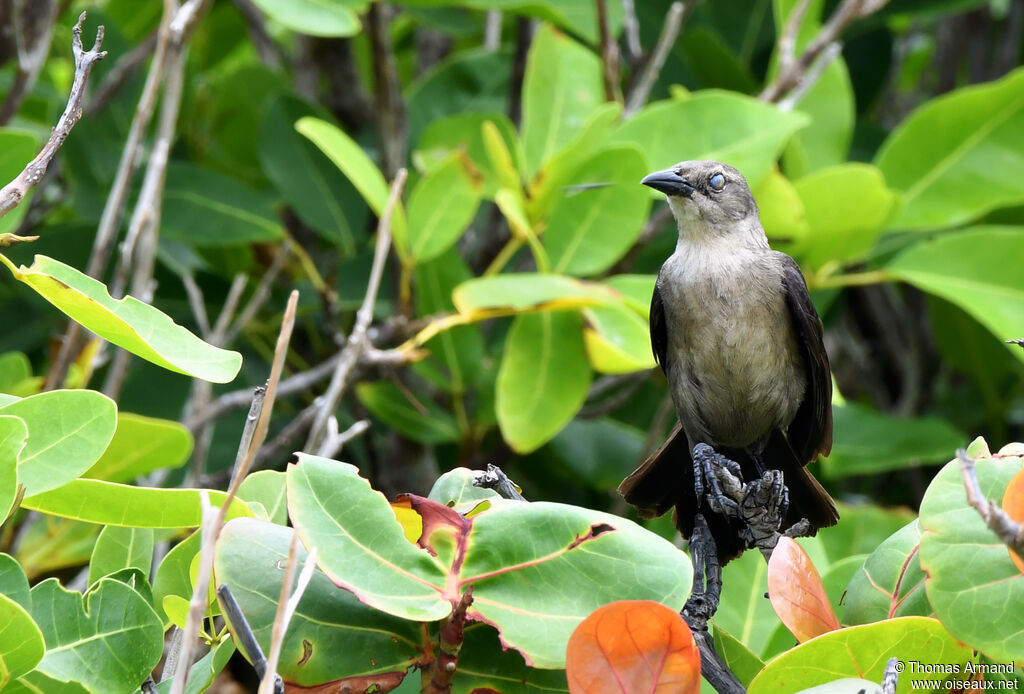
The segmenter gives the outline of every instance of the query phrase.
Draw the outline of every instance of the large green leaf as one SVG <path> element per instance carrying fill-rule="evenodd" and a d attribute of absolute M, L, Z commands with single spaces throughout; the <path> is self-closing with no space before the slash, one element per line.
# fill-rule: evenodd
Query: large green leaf
<path fill-rule="evenodd" d="M 193 438 L 188 429 L 177 422 L 121 412 L 117 416 L 117 423 L 113 438 L 101 457 L 85 472 L 84 476 L 114 482 L 128 482 L 156 470 L 180 467 L 188 460 L 193 448 Z"/>
<path fill-rule="evenodd" d="M 274 100 L 264 112 L 261 128 L 259 157 L 264 171 L 301 219 L 324 238 L 335 244 L 347 255 L 355 254 L 357 238 L 363 236 L 361 227 L 365 225 L 365 212 L 358 203 L 359 199 L 346 178 L 310 141 L 296 133 L 295 123 L 303 117 L 316 115 L 314 108 L 298 98 L 285 94 Z"/>
<path fill-rule="evenodd" d="M 613 132 L 610 138 L 612 142 L 633 143 L 642 148 L 652 170 L 669 168 L 681 160 L 717 160 L 733 166 L 741 171 L 751 186 L 756 186 L 769 171 L 793 133 L 810 122 L 807 116 L 797 112 L 785 111 L 747 96 L 718 90 L 704 90 L 686 98 L 652 103 Z"/>
<path fill-rule="evenodd" d="M 156 609 L 167 628 L 173 623 L 163 605 L 179 599 L 186 603 L 191 599 L 193 592 L 193 582 L 191 571 L 200 549 L 201 537 L 200 531 L 196 530 L 170 549 L 160 562 L 155 574 L 152 587 Z"/>
<path fill-rule="evenodd" d="M 890 186 L 903 192 L 903 206 L 890 222 L 891 228 L 920 229 L 948 227 L 975 219 L 991 209 L 1024 202 L 1024 190 L 1019 183 L 1024 176 L 1024 69 L 1018 69 L 1000 80 L 987 84 L 966 87 L 928 101 L 899 125 L 879 150 L 875 160 Z"/>
<path fill-rule="evenodd" d="M 601 62 L 595 54 L 546 23 L 538 29 L 533 38 L 528 58 L 523 84 L 522 105 L 523 109 L 522 132 L 527 178 L 532 179 L 546 161 L 562 146 L 570 141 L 589 115 L 604 99 Z"/>
<path fill-rule="evenodd" d="M 170 370 L 217 383 L 230 382 L 241 368 L 241 355 L 236 352 L 220 349 L 204 342 L 157 309 L 130 296 L 114 300 L 103 284 L 71 267 L 45 256 L 37 255 L 31 267 L 17 267 L 0 253 L 0 261 L 8 267 L 16 279 L 28 285 L 50 303 L 94 333 L 146 360 Z"/>
<path fill-rule="evenodd" d="M 595 370 L 604 373 L 627 373 L 654 368 L 655 364 L 649 333 L 648 322 L 634 311 L 623 305 L 586 308 L 583 312 L 585 323 L 583 336 L 588 358 Z"/>
<path fill-rule="evenodd" d="M 368 4 L 368 0 L 254 0 L 254 4 L 270 17 L 296 32 L 312 36 L 329 37 L 353 36 L 359 33 L 362 27 L 357 13 L 365 10 Z"/>
<path fill-rule="evenodd" d="M 357 143 L 336 125 L 311 117 L 305 117 L 298 120 L 295 125 L 296 130 L 315 144 L 341 171 L 355 187 L 376 215 L 382 215 L 386 206 L 389 195 L 389 186 L 380 170 Z M 403 258 L 408 257 L 408 242 L 406 236 L 406 221 L 404 209 L 399 200 L 395 207 L 390 228 L 395 241 L 396 250 Z"/>
<path fill-rule="evenodd" d="M 842 623 L 851 625 L 870 623 L 890 618 L 914 615 L 932 616 L 933 612 L 925 592 L 925 575 L 921 569 L 919 552 L 921 537 L 919 522 L 915 519 L 884 541 L 867 559 L 848 585 Z"/>
<path fill-rule="evenodd" d="M 965 664 L 973 659 L 972 651 L 950 635 L 939 621 L 924 617 L 904 617 L 832 631 L 799 645 L 767 663 L 751 684 L 749 694 L 775 693 L 785 691 L 797 691 L 845 677 L 855 677 L 881 683 L 888 658 L 896 657 L 905 664 L 912 661 L 932 665 L 945 664 L 958 666 L 962 673 Z M 912 691 L 912 672 L 900 677 L 897 690 L 901 694 Z M 961 681 L 964 677 L 937 672 L 926 677 L 935 681 L 952 680 Z"/>
<path fill-rule="evenodd" d="M 564 670 L 532 668 L 527 665 L 522 655 L 514 649 L 506 649 L 501 642 L 497 631 L 487 624 L 470 623 L 465 630 L 465 640 L 459 655 L 459 661 L 453 684 L 453 694 L 469 694 L 496 691 L 502 694 L 561 694 L 569 692 Z"/>
<path fill-rule="evenodd" d="M 161 234 L 168 238 L 184 240 L 199 246 L 235 246 L 255 242 L 279 241 L 284 238 L 284 230 L 265 194 L 250 188 L 240 181 L 191 164 L 175 163 L 168 168 L 166 187 L 164 192 Z"/>
<path fill-rule="evenodd" d="M 110 442 L 116 426 L 116 404 L 99 392 L 83 390 L 59 390 L 46 392 L 17 401 L 0 408 L 0 414 L 19 417 L 28 428 L 28 442 L 18 458 L 18 480 L 29 496 L 55 489 L 79 477 L 99 458 Z"/>
<path fill-rule="evenodd" d="M 24 420 L 14 415 L 0 414 L 0 517 L 6 519 L 12 507 L 17 496 L 17 486 L 18 482 L 17 469 L 19 457 L 27 442 L 28 436 L 28 429 Z"/>
<path fill-rule="evenodd" d="M 95 694 L 128 694 L 138 688 L 160 660 L 163 649 L 163 628 L 157 616 L 143 598 L 125 583 L 103 578 L 84 595 L 66 590 L 54 579 L 48 579 L 31 589 L 32 615 L 42 631 L 47 650 L 37 669 L 60 681 L 80 683 Z"/>
<path fill-rule="evenodd" d="M 921 241 L 895 257 L 886 268 L 892 275 L 956 304 L 990 330 L 1001 340 L 1021 338 L 1024 324 L 1024 276 L 1018 270 L 1024 263 L 1024 227 L 979 226 Z M 1008 345 L 1018 358 L 1024 359 L 1024 351 L 1014 345 Z"/>
<path fill-rule="evenodd" d="M 515 451 L 522 453 L 531 452 L 547 442 L 573 418 L 583 404 L 591 381 L 591 373 L 583 345 L 581 318 L 576 312 L 546 312 L 518 316 L 510 329 L 496 383 L 496 408 L 500 430 L 504 438 Z"/>
<path fill-rule="evenodd" d="M 1008 549 L 987 526 L 977 511 L 967 503 L 959 460 L 953 460 L 940 470 L 927 489 L 920 508 L 921 539 L 920 564 L 927 576 L 926 587 L 928 598 L 937 616 L 955 637 L 1000 662 L 1024 659 L 1024 575 L 1011 560 Z M 1024 467 L 1024 458 L 1014 455 L 982 456 L 977 462 L 977 478 L 982 495 L 999 503 L 1010 479 Z M 997 619 L 977 619 L 976 614 L 998 615 Z"/>
<path fill-rule="evenodd" d="M 476 278 L 464 282 L 455 288 L 452 297 L 455 307 L 462 313 L 470 313 L 477 310 L 506 309 L 517 311 L 567 308 L 617 303 L 615 293 L 601 284 L 583 281 L 564 276 L 534 273 L 511 273 L 493 276 Z"/>
<path fill-rule="evenodd" d="M 261 504 L 268 514 L 268 520 L 279 525 L 287 525 L 286 482 L 286 476 L 284 472 L 273 470 L 260 470 L 247 475 L 240 486 L 238 494 L 239 498 L 247 502 L 255 502 Z"/>
<path fill-rule="evenodd" d="M 423 659 L 423 627 L 417 622 L 398 618 L 364 605 L 354 594 L 333 584 L 330 578 L 318 569 L 299 603 L 284 640 L 278 673 L 289 683 L 308 686 L 350 677 L 370 677 L 402 672 Z M 264 652 L 268 652 L 284 573 L 278 568 L 287 562 L 293 530 L 253 519 L 238 519 L 226 524 L 217 546 L 216 571 L 218 583 L 230 587 Z M 299 549 L 299 564 L 306 562 L 307 552 Z M 412 547 L 402 538 L 407 550 Z M 389 522 L 396 526 L 393 515 Z"/>
<path fill-rule="evenodd" d="M 867 164 L 849 163 L 820 169 L 796 182 L 794 186 L 804 212 L 807 232 L 793 249 L 793 254 L 798 256 L 802 264 L 816 269 L 832 261 L 846 262 L 862 258 L 872 247 L 897 200 L 896 196 L 890 191 L 877 168 Z"/>
<path fill-rule="evenodd" d="M 104 577 L 127 568 L 134 568 L 139 570 L 148 577 L 152 565 L 154 546 L 154 534 L 152 528 L 134 528 L 114 526 L 108 526 L 102 530 L 97 540 L 89 565 L 89 585 Z"/>
<path fill-rule="evenodd" d="M 0 355 L 0 393 L 5 393 L 22 397 L 38 392 L 38 386 L 33 386 L 33 381 L 31 363 L 26 355 L 20 352 L 7 352 Z"/>
<path fill-rule="evenodd" d="M 605 271 L 625 254 L 638 238 L 649 214 L 651 199 L 646 189 L 638 183 L 647 172 L 647 164 L 641 152 L 636 147 L 616 146 L 601 151 L 582 164 L 572 181 L 574 185 L 611 184 L 562 195 L 554 205 L 543 239 L 554 272 L 576 275 L 592 275 Z"/>
<path fill-rule="evenodd" d="M 441 597 L 445 582 L 445 570 L 426 551 L 413 546 L 406 539 L 393 511 L 379 492 L 374 491 L 353 466 L 310 455 L 298 453 L 299 463 L 288 467 L 288 497 L 289 515 L 305 546 L 319 548 L 318 564 L 335 583 L 352 591 L 367 605 L 396 616 L 419 621 L 433 621 L 445 617 L 451 610 L 451 602 Z"/>
<path fill-rule="evenodd" d="M 861 474 L 870 474 L 947 460 L 950 454 L 967 443 L 967 437 L 946 420 L 934 417 L 897 417 L 878 412 L 865 405 L 848 402 L 833 406 L 834 425 L 836 436 L 831 453 L 825 460 L 823 469 L 826 476 L 835 478 Z"/>
<path fill-rule="evenodd" d="M 0 593 L 0 690 L 4 689 L 9 682 L 33 670 L 44 657 L 45 647 L 42 633 L 26 609 L 17 602 L 6 595 Z"/>
<path fill-rule="evenodd" d="M 144 528 L 185 528 L 200 526 L 202 518 L 200 492 L 207 491 L 212 506 L 223 505 L 227 493 L 216 490 L 144 488 L 90 479 L 77 479 L 56 489 L 25 498 L 22 507 L 52 515 L 100 524 Z M 253 515 L 244 502 L 236 498 L 229 509 L 228 518 Z"/>
<path fill-rule="evenodd" d="M 475 214 L 480 198 L 482 183 L 471 162 L 463 155 L 456 153 L 434 168 L 418 181 L 410 193 L 408 204 L 408 241 L 410 254 L 416 262 L 431 260 L 439 256 L 454 244 L 466 229 Z"/>

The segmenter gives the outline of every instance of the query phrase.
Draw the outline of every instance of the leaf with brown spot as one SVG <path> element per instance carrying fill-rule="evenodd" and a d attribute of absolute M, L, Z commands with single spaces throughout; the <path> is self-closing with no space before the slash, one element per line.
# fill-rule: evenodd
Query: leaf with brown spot
<path fill-rule="evenodd" d="M 1024 523 L 1024 468 L 1010 479 L 1002 498 L 1002 508 L 1012 520 L 1018 523 Z M 1024 559 L 1013 550 L 1008 548 L 1011 559 L 1019 570 L 1024 574 Z"/>
<path fill-rule="evenodd" d="M 821 578 L 807 554 L 793 539 L 782 536 L 769 559 L 767 575 L 769 598 L 773 608 L 783 623 L 801 643 L 825 633 L 839 629 L 838 620 L 826 594 Z"/>
<path fill-rule="evenodd" d="M 345 678 L 322 684 L 308 687 L 292 684 L 286 684 L 285 688 L 286 694 L 366 694 L 370 692 L 374 694 L 384 694 L 393 690 L 399 686 L 406 675 L 406 671 L 397 671 L 359 677 Z"/>
<path fill-rule="evenodd" d="M 690 694 L 700 691 L 700 658 L 691 631 L 677 612 L 663 605 L 650 601 L 619 601 L 598 608 L 576 628 L 569 640 L 566 659 L 566 672 L 571 694 Z"/>

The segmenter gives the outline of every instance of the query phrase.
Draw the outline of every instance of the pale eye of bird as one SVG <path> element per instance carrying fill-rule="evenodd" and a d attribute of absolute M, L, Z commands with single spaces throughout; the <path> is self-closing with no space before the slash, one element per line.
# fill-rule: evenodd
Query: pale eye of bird
<path fill-rule="evenodd" d="M 710 187 L 717 191 L 721 191 L 725 185 L 725 180 L 724 176 L 720 173 L 716 173 L 710 177 L 709 182 Z"/>

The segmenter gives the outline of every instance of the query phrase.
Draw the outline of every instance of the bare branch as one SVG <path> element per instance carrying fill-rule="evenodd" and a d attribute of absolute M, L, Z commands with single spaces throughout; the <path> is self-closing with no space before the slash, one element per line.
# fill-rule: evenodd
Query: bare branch
<path fill-rule="evenodd" d="M 1024 558 L 1024 524 L 1019 524 L 1010 518 L 999 505 L 986 498 L 981 491 L 977 477 L 975 460 L 967 455 L 965 450 L 959 449 L 957 453 L 968 503 L 978 512 L 988 528 L 996 534 L 998 538 L 1019 556 Z"/>
<path fill-rule="evenodd" d="M 596 5 L 600 42 L 600 51 L 602 62 L 602 75 L 606 101 L 621 101 L 621 97 L 618 47 L 611 35 L 608 21 L 607 0 L 595 0 Z"/>
<path fill-rule="evenodd" d="M 501 39 L 502 13 L 500 10 L 488 10 L 485 16 L 484 49 L 492 52 L 497 50 L 500 46 Z"/>
<path fill-rule="evenodd" d="M 816 36 L 807 46 L 799 58 L 794 58 L 797 32 L 808 2 L 804 0 L 792 13 L 779 40 L 779 72 L 775 80 L 764 89 L 758 98 L 766 102 L 775 103 L 806 79 L 809 68 L 828 46 L 836 41 L 838 37 L 852 21 L 870 14 L 884 6 L 888 0 L 843 0 Z"/>
<path fill-rule="evenodd" d="M 328 418 L 332 415 L 347 387 L 350 375 L 361 354 L 368 344 L 367 330 L 371 322 L 381 279 L 391 243 L 391 219 L 407 175 L 405 169 L 399 169 L 391 187 L 389 198 L 378 225 L 377 244 L 366 293 L 347 343 L 341 354 L 330 384 L 317 411 L 305 448 L 310 452 L 317 452 L 323 443 Z"/>
<path fill-rule="evenodd" d="M 386 178 L 393 179 L 405 161 L 408 132 L 408 127 L 405 106 L 402 96 L 395 55 L 392 46 L 389 28 L 393 8 L 385 2 L 376 2 L 371 4 L 366 16 L 367 27 L 373 56 L 373 68 L 381 153 L 381 167 Z"/>
<path fill-rule="evenodd" d="M 18 110 L 35 83 L 49 52 L 56 22 L 62 11 L 57 0 L 36 0 L 30 5 L 24 0 L 15 0 L 10 11 L 18 61 L 17 71 L 0 109 L 0 125 L 7 125 Z M 25 38 L 34 38 L 32 47 L 25 45 Z M 28 36 L 33 29 L 35 37 Z M 28 16 L 30 12 L 35 14 Z"/>
<path fill-rule="evenodd" d="M 195 585 L 190 603 L 185 627 L 182 636 L 182 645 L 173 682 L 171 686 L 170 694 L 184 694 L 185 688 L 190 671 L 200 627 L 206 609 L 208 593 L 208 586 L 212 572 L 214 553 L 218 531 L 219 514 L 210 506 L 209 495 L 206 490 L 201 490 L 202 517 L 200 557 Z M 227 501 L 224 508 L 231 502 Z"/>
<path fill-rule="evenodd" d="M 201 334 L 205 340 L 209 338 L 211 330 L 202 291 L 191 274 L 185 274 L 182 278 L 182 282 L 184 286 L 191 309 L 195 318 Z"/>
<path fill-rule="evenodd" d="M 103 42 L 104 27 L 100 26 L 97 30 L 95 43 L 91 49 L 84 51 L 81 39 L 82 26 L 87 15 L 83 11 L 73 29 L 72 45 L 75 62 L 75 72 L 66 107 L 46 144 L 37 155 L 18 176 L 0 190 L 0 217 L 5 215 L 21 203 L 27 193 L 41 180 L 54 156 L 63 144 L 82 114 L 82 103 L 86 82 L 95 63 L 107 55 L 106 51 L 99 50 Z"/>
<path fill-rule="evenodd" d="M 360 420 L 355 422 L 343 432 L 338 432 L 338 423 L 336 418 L 332 416 L 328 421 L 328 432 L 322 445 L 320 455 L 330 458 L 336 458 L 348 442 L 367 431 L 370 426 L 370 422 L 366 420 Z"/>
<path fill-rule="evenodd" d="M 273 626 L 271 646 L 266 666 L 259 688 L 259 694 L 274 694 L 279 686 L 280 678 L 275 671 L 278 663 L 285 634 L 301 598 L 309 584 L 316 566 L 317 547 L 310 548 L 294 590 L 290 591 L 297 563 L 299 543 L 298 533 L 294 532 L 277 609 Z"/>
<path fill-rule="evenodd" d="M 630 91 L 623 112 L 623 117 L 627 118 L 639 111 L 647 101 L 664 65 L 666 59 L 681 30 L 685 18 L 695 2 L 691 0 L 688 2 L 675 2 L 670 6 L 662 26 L 662 30 L 656 43 L 654 51 L 644 67 L 640 77 Z"/>
<path fill-rule="evenodd" d="M 783 98 L 778 103 L 779 110 L 791 111 L 820 78 L 829 65 L 841 54 L 842 46 L 838 41 L 828 44 L 821 54 L 811 65 L 803 79 Z"/>
<path fill-rule="evenodd" d="M 266 30 L 263 12 L 250 0 L 234 0 L 234 3 L 245 19 L 249 36 L 261 59 L 268 67 L 277 68 L 286 62 L 279 47 L 269 35 Z"/>
<path fill-rule="evenodd" d="M 498 466 L 489 463 L 485 472 L 478 473 L 473 480 L 473 485 L 478 487 L 492 489 L 496 491 L 501 497 L 514 500 L 525 501 L 519 489 Z"/>
<path fill-rule="evenodd" d="M 643 58 L 643 52 L 640 40 L 639 23 L 637 18 L 634 0 L 622 0 L 623 10 L 623 27 L 626 38 L 626 44 L 629 55 L 629 61 L 632 66 L 636 66 Z"/>

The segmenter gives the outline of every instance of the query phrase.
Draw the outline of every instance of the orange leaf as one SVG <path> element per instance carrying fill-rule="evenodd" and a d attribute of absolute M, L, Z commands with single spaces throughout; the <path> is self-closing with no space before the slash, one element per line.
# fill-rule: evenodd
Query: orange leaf
<path fill-rule="evenodd" d="M 1002 508 L 1012 520 L 1018 523 L 1024 522 L 1024 468 L 1009 481 L 1003 497 Z M 1019 570 L 1024 574 L 1024 559 L 1014 551 L 1008 548 L 1010 557 Z"/>
<path fill-rule="evenodd" d="M 679 614 L 664 605 L 651 601 L 619 601 L 602 606 L 582 621 L 570 637 L 567 648 L 566 669 L 570 694 L 696 694 L 700 689 L 700 657 L 690 630 Z"/>
<path fill-rule="evenodd" d="M 783 623 L 801 643 L 827 632 L 839 629 L 838 620 L 826 594 L 820 577 L 804 549 L 791 538 L 782 536 L 773 551 L 768 564 L 767 578 L 769 598 L 775 612 Z"/>

